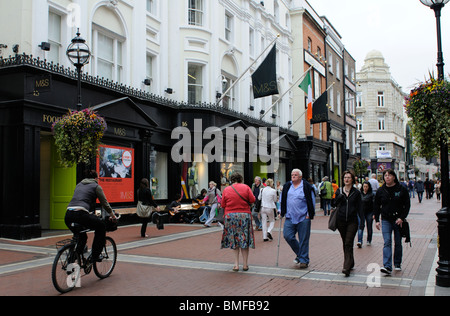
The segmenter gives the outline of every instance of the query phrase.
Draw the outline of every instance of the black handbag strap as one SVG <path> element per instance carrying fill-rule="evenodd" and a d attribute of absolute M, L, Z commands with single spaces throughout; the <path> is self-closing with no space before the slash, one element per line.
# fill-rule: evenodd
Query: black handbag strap
<path fill-rule="evenodd" d="M 251 206 L 251 205 L 248 200 L 247 200 L 241 196 L 238 192 L 233 186 L 232 184 L 231 187 L 232 189 L 233 187 L 233 190 L 237 193 L 239 197 L 243 200 L 250 206 Z"/>

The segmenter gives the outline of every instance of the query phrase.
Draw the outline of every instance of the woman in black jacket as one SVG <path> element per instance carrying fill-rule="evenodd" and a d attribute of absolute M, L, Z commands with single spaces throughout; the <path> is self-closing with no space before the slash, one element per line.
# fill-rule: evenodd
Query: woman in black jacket
<path fill-rule="evenodd" d="M 337 217 L 337 228 L 341 236 L 343 242 L 344 256 L 344 261 L 342 273 L 347 277 L 350 275 L 350 271 L 354 266 L 353 246 L 355 237 L 358 230 L 358 217 L 363 219 L 362 210 L 361 195 L 360 191 L 353 186 L 356 180 L 355 175 L 350 171 L 345 171 L 343 174 L 342 181 L 345 185 L 336 191 L 335 197 L 332 201 L 332 206 L 336 207 Z"/>
<path fill-rule="evenodd" d="M 394 232 L 394 239 L 395 243 L 394 254 L 394 266 L 396 271 L 401 271 L 402 255 L 402 239 L 400 229 L 402 225 L 409 213 L 410 207 L 410 200 L 408 191 L 404 186 L 400 185 L 395 172 L 391 169 L 387 169 L 383 174 L 385 183 L 381 188 L 377 190 L 374 205 L 374 218 L 376 222 L 376 227 L 379 231 L 381 227 L 384 242 L 383 255 L 383 267 L 380 271 L 390 276 L 392 269 L 392 232 Z M 381 216 L 381 224 L 380 221 L 380 214 Z"/>
<path fill-rule="evenodd" d="M 371 185 L 368 181 L 364 182 L 361 190 L 362 206 L 362 210 L 364 217 L 359 226 L 358 233 L 358 242 L 357 244 L 358 248 L 362 248 L 363 240 L 364 227 L 367 223 L 367 244 L 370 245 L 372 240 L 373 232 L 373 214 L 374 196 Z"/>
<path fill-rule="evenodd" d="M 160 209 L 153 199 L 149 183 L 149 179 L 144 178 L 142 180 L 141 178 L 140 186 L 137 192 L 138 201 L 141 201 L 143 205 L 150 205 L 156 208 L 156 211 L 160 212 Z M 146 233 L 147 225 L 151 220 L 151 216 L 150 216 L 146 218 L 142 218 L 141 235 L 141 237 L 145 238 L 149 236 Z"/>

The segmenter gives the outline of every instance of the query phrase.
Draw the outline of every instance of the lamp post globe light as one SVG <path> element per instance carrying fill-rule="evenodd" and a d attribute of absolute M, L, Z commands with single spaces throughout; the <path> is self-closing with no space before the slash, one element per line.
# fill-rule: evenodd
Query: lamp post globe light
<path fill-rule="evenodd" d="M 440 145 L 441 167 L 441 183 L 442 209 L 437 213 L 438 221 L 438 244 L 439 258 L 436 279 L 436 285 L 443 287 L 450 287 L 450 213 L 448 212 L 449 202 L 449 180 L 448 145 L 446 141 L 442 140 Z M 442 49 L 441 28 L 441 10 L 450 0 L 420 0 L 421 3 L 431 8 L 435 13 L 437 25 L 438 60 L 437 67 L 439 80 L 444 80 L 444 62 Z"/>
<path fill-rule="evenodd" d="M 76 37 L 72 39 L 71 43 L 67 49 L 66 54 L 72 64 L 76 67 L 78 75 L 78 97 L 77 110 L 80 111 L 82 106 L 81 97 L 81 71 L 82 67 L 89 63 L 90 58 L 91 54 L 90 50 L 84 39 L 80 37 L 79 28 L 76 34 Z"/>

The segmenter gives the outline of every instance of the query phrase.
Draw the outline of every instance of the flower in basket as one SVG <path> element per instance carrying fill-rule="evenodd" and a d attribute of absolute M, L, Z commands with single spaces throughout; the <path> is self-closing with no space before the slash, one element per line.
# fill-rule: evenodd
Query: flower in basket
<path fill-rule="evenodd" d="M 420 84 L 412 90 L 405 100 L 406 115 L 410 118 L 411 133 L 416 147 L 415 152 L 417 156 L 428 158 L 439 156 L 440 142 L 448 143 L 450 135 L 450 82 L 436 79 L 431 76 L 430 80 Z"/>
<path fill-rule="evenodd" d="M 100 142 L 107 128 L 105 120 L 95 112 L 89 109 L 85 109 L 81 111 L 71 111 L 66 115 L 52 125 L 52 129 L 55 140 L 55 144 L 60 155 L 61 164 L 66 167 L 81 163 L 89 164 L 91 160 L 97 156 Z"/>

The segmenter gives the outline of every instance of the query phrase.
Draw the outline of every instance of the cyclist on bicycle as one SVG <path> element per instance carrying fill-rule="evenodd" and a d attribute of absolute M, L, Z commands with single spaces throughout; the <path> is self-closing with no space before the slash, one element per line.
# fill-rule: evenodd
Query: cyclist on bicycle
<path fill-rule="evenodd" d="M 117 219 L 105 196 L 103 189 L 98 183 L 98 176 L 96 171 L 92 170 L 87 170 L 85 173 L 85 179 L 83 180 L 76 186 L 73 197 L 68 206 L 65 218 L 66 225 L 72 230 L 72 223 L 78 224 L 89 229 L 95 230 L 94 240 L 92 246 L 92 262 L 97 261 L 101 261 L 100 254 L 105 244 L 106 230 L 105 224 L 102 219 L 95 215 L 96 200 L 98 199 L 103 207 L 110 215 L 110 220 L 115 221 Z M 82 253 L 87 241 L 87 233 L 82 233 L 79 237 L 78 247 L 77 252 Z"/>

